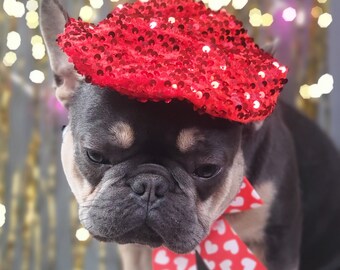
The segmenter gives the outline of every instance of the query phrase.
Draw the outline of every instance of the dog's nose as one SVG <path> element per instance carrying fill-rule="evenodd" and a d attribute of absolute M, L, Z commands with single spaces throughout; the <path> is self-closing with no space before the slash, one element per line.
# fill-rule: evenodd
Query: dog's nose
<path fill-rule="evenodd" d="M 152 203 L 161 198 L 168 192 L 169 188 L 169 184 L 167 180 L 163 177 L 158 175 L 152 174 L 142 174 L 135 177 L 135 178 L 130 184 L 130 186 L 133 192 L 139 196 L 144 200 L 150 202 L 148 203 Z"/>

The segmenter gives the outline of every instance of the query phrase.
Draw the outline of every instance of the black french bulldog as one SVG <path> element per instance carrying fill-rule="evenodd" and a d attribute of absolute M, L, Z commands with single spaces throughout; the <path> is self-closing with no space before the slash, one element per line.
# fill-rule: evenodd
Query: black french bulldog
<path fill-rule="evenodd" d="M 41 4 L 41 28 L 48 50 L 52 69 L 56 79 L 56 93 L 58 98 L 68 110 L 70 122 L 65 131 L 62 153 L 63 167 L 70 186 L 79 204 L 79 216 L 82 224 L 96 238 L 102 241 L 112 241 L 122 244 L 132 243 L 137 245 L 121 245 L 124 269 L 151 269 L 149 256 L 151 247 L 163 245 L 176 252 L 181 253 L 192 251 L 208 233 L 213 222 L 218 218 L 238 192 L 243 176 L 247 176 L 264 201 L 263 207 L 226 217 L 241 238 L 269 269 L 340 270 L 340 157 L 333 144 L 314 124 L 286 104 L 279 102 L 273 114 L 264 121 L 250 124 L 241 124 L 198 114 L 192 110 L 192 106 L 183 102 L 174 101 L 166 105 L 162 103 L 140 103 L 123 96 L 109 89 L 101 89 L 97 86 L 85 83 L 55 43 L 56 35 L 62 32 L 68 17 L 58 0 L 43 0 Z"/>

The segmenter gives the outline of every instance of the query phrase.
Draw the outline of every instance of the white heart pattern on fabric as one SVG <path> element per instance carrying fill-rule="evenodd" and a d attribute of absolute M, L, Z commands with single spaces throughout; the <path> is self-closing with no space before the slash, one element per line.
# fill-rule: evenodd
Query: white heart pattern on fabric
<path fill-rule="evenodd" d="M 223 235 L 226 231 L 226 227 L 224 222 L 223 220 L 219 220 L 216 222 L 215 223 L 212 229 L 213 230 L 217 231 L 219 235 Z"/>
<path fill-rule="evenodd" d="M 177 254 L 165 248 L 157 248 L 153 250 L 152 270 L 198 270 L 196 265 L 195 254 L 200 254 L 203 261 L 207 269 L 212 270 L 266 270 L 266 267 L 256 257 L 232 228 L 224 214 L 229 214 L 235 212 L 239 212 L 260 206 L 263 202 L 256 192 L 252 192 L 253 188 L 246 178 L 244 180 L 244 189 L 241 189 L 238 194 L 220 217 L 212 224 L 210 233 L 192 252 L 185 254 Z"/>
<path fill-rule="evenodd" d="M 231 270 L 232 262 L 231 260 L 225 260 L 221 262 L 220 265 L 221 270 Z"/>
<path fill-rule="evenodd" d="M 260 200 L 261 199 L 259 195 L 255 189 L 253 189 L 251 193 L 252 197 L 256 199 L 256 200 Z"/>
<path fill-rule="evenodd" d="M 217 245 L 213 243 L 209 240 L 207 240 L 204 245 L 205 247 L 205 249 L 207 253 L 208 254 L 210 255 L 216 253 L 218 250 L 218 245 Z"/>
<path fill-rule="evenodd" d="M 253 209 L 259 208 L 260 207 L 264 205 L 262 205 L 257 203 L 253 203 L 253 205 L 252 203 L 250 207 Z"/>
<path fill-rule="evenodd" d="M 183 257 L 177 257 L 174 261 L 175 265 L 177 266 L 177 270 L 185 270 L 188 264 L 188 259 L 187 259 Z"/>
<path fill-rule="evenodd" d="M 238 209 L 231 209 L 230 212 L 230 214 L 236 213 L 240 213 L 242 211 Z"/>
<path fill-rule="evenodd" d="M 158 264 L 165 265 L 169 263 L 170 259 L 167 255 L 165 250 L 161 250 L 158 252 L 157 253 L 155 257 L 155 262 Z"/>
<path fill-rule="evenodd" d="M 209 261 L 205 259 L 204 260 L 205 264 L 207 265 L 210 270 L 214 270 L 216 265 L 215 266 L 215 262 L 213 261 Z"/>
<path fill-rule="evenodd" d="M 224 250 L 228 251 L 235 255 L 236 254 L 239 252 L 239 247 L 237 242 L 234 238 L 233 240 L 228 240 L 230 241 L 225 242 L 224 247 L 223 245 Z"/>
<path fill-rule="evenodd" d="M 243 267 L 243 270 L 254 270 L 256 266 L 257 263 L 253 260 L 249 258 L 246 258 L 242 259 L 241 263 Z"/>
<path fill-rule="evenodd" d="M 236 207 L 240 207 L 244 205 L 244 198 L 239 196 L 237 196 L 230 204 L 230 206 Z"/>
<path fill-rule="evenodd" d="M 246 183 L 244 182 L 243 181 L 241 185 L 241 189 L 247 188 L 246 187 Z"/>

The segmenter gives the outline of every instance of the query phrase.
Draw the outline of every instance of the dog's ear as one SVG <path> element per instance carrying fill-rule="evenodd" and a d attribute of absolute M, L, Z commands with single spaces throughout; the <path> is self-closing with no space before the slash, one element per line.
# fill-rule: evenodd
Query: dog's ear
<path fill-rule="evenodd" d="M 56 95 L 59 101 L 67 108 L 76 88 L 79 84 L 81 78 L 75 70 L 73 65 L 69 62 L 67 57 L 58 46 L 56 41 L 57 35 L 63 32 L 66 23 L 68 19 L 68 14 L 57 0 L 42 0 L 40 10 L 40 27 L 47 49 L 51 68 L 54 74 L 56 89 Z"/>

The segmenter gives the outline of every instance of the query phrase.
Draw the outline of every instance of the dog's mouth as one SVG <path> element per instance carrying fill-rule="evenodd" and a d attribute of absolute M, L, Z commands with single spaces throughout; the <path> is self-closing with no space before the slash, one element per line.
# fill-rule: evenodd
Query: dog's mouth
<path fill-rule="evenodd" d="M 127 232 L 123 235 L 115 238 L 114 241 L 120 244 L 134 243 L 143 245 L 147 245 L 154 248 L 157 247 L 161 246 L 164 242 L 164 241 L 160 235 L 151 227 L 145 223 L 143 225 L 135 228 L 134 229 Z"/>
<path fill-rule="evenodd" d="M 89 215 L 88 218 L 82 219 L 88 221 L 83 223 L 84 227 L 88 230 L 93 237 L 98 240 L 104 242 L 115 242 L 122 244 L 134 243 L 144 245 L 148 245 L 152 247 L 159 247 L 165 242 L 159 232 L 154 228 L 157 228 L 157 221 L 151 221 L 147 210 L 144 208 L 142 212 L 140 208 L 138 210 L 132 211 L 129 215 L 121 216 L 117 219 L 110 217 L 110 215 L 101 216 Z M 139 208 L 135 204 L 134 208 Z"/>
<path fill-rule="evenodd" d="M 131 230 L 128 231 L 121 235 L 112 237 L 113 236 L 104 236 L 93 234 L 91 233 L 94 238 L 100 241 L 105 242 L 116 242 L 119 244 L 127 244 L 132 243 L 144 245 L 147 245 L 153 248 L 155 248 L 161 246 L 164 242 L 161 236 L 156 233 L 151 227 L 146 224 L 144 224 L 141 226 L 136 227 Z"/>
<path fill-rule="evenodd" d="M 188 253 L 195 249 L 199 242 L 195 240 L 193 241 L 184 241 L 186 240 L 178 241 L 172 241 L 172 239 L 167 239 L 166 241 L 152 228 L 145 224 L 135 228 L 127 232 L 120 236 L 110 237 L 96 235 L 91 233 L 94 238 L 102 242 L 115 242 L 119 244 L 135 244 L 146 245 L 152 248 L 156 248 L 162 246 L 164 246 L 177 253 L 180 254 Z"/>
<path fill-rule="evenodd" d="M 163 223 L 158 222 L 154 219 L 152 214 L 140 221 L 134 220 L 136 224 L 131 224 L 132 226 L 127 230 L 118 234 L 111 231 L 107 228 L 114 226 L 112 225 L 107 227 L 104 234 L 102 230 L 100 234 L 90 228 L 89 231 L 94 238 L 103 242 L 115 242 L 119 244 L 132 244 L 130 243 L 145 245 L 155 248 L 162 246 L 162 245 L 177 253 L 188 253 L 195 249 L 196 247 L 203 238 L 205 234 L 202 229 L 199 233 L 192 235 L 191 230 L 187 231 L 185 226 L 185 232 L 179 228 L 176 229 L 170 228 Z"/>

